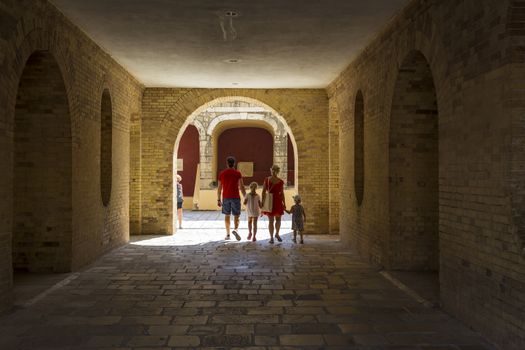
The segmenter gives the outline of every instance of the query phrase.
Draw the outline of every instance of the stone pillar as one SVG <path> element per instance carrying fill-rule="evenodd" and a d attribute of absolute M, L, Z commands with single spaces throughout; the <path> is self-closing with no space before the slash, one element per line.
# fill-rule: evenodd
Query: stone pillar
<path fill-rule="evenodd" d="M 288 181 L 287 157 L 288 135 L 282 123 L 278 121 L 277 124 L 277 129 L 275 130 L 274 143 L 274 164 L 278 165 L 281 169 L 280 176 L 283 180 L 286 186 Z M 272 118 L 271 114 L 267 116 Z"/>
<path fill-rule="evenodd" d="M 200 189 L 208 189 L 212 187 L 211 184 L 213 180 L 213 168 L 212 170 L 213 150 L 211 136 L 206 133 L 200 135 L 200 175 L 201 173 L 200 182 Z"/>

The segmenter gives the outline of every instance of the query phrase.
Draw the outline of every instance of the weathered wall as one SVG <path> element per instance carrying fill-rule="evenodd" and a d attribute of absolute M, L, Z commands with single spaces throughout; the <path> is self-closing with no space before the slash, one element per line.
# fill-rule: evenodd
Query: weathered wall
<path fill-rule="evenodd" d="M 0 310 L 9 307 L 11 298 L 12 274 L 13 188 L 14 144 L 15 107 L 19 82 L 28 58 L 36 51 L 48 52 L 55 60 L 61 72 L 67 95 L 71 128 L 71 192 L 69 201 L 71 205 L 71 259 L 69 270 L 75 270 L 93 260 L 102 253 L 127 241 L 129 226 L 130 116 L 140 114 L 142 86 L 51 5 L 44 1 L 16 1 L 0 0 L 0 159 L 2 180 L 0 184 L 0 271 Z M 102 205 L 100 179 L 100 141 L 101 99 L 104 88 L 108 88 L 111 95 L 113 113 L 112 180 L 111 197 L 107 208 Z"/>
<path fill-rule="evenodd" d="M 506 349 L 521 349 L 525 347 L 525 259 L 523 250 L 523 200 L 524 182 L 523 114 L 525 103 L 523 84 L 524 5 L 521 1 L 415 0 L 391 23 L 328 88 L 331 104 L 337 105 L 341 126 L 341 180 L 341 216 L 340 228 L 343 240 L 351 244 L 370 260 L 388 268 L 390 255 L 389 202 L 389 150 L 392 103 L 401 64 L 411 52 L 420 51 L 429 63 L 435 86 L 438 111 L 439 147 L 439 234 L 441 299 L 444 308 L 484 334 L 491 340 Z M 363 204 L 357 207 L 354 190 L 353 129 L 355 96 L 359 88 L 363 92 L 365 107 L 365 184 Z"/>
<path fill-rule="evenodd" d="M 299 177 L 299 191 L 303 196 L 304 205 L 310 218 L 305 229 L 309 233 L 328 233 L 328 158 L 325 153 L 328 148 L 328 99 L 325 90 L 264 90 L 232 89 L 185 89 L 147 88 L 143 97 L 142 152 L 141 193 L 132 195 L 133 198 L 142 197 L 141 222 L 142 233 L 151 234 L 161 234 L 172 233 L 173 154 L 175 142 L 180 129 L 187 118 L 198 109 L 214 103 L 236 99 L 259 103 L 270 107 L 285 119 L 296 141 L 298 150 L 298 163 L 295 167 Z"/>

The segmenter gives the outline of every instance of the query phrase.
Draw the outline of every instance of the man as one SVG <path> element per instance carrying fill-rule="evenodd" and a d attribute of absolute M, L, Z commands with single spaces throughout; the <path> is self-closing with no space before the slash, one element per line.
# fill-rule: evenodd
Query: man
<path fill-rule="evenodd" d="M 224 170 L 220 173 L 218 178 L 219 182 L 217 192 L 218 207 L 222 207 L 222 212 L 225 216 L 226 235 L 225 240 L 230 240 L 230 217 L 233 213 L 234 219 L 234 228 L 232 232 L 235 237 L 238 241 L 241 239 L 238 233 L 239 220 L 241 209 L 241 204 L 239 190 L 242 192 L 243 196 L 246 196 L 245 186 L 242 179 L 242 175 L 239 171 L 235 169 L 235 158 L 230 155 L 227 159 L 227 164 L 228 168 Z M 222 194 L 222 202 L 221 199 L 221 192 Z"/>

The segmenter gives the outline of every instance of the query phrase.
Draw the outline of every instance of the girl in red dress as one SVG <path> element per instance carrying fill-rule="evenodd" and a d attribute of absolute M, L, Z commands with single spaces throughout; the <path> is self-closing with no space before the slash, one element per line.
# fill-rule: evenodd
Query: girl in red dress
<path fill-rule="evenodd" d="M 273 195 L 272 211 L 268 212 L 263 211 L 263 214 L 267 215 L 269 219 L 270 244 L 274 244 L 274 231 L 275 233 L 275 237 L 279 242 L 283 242 L 279 234 L 281 223 L 281 217 L 283 214 L 286 207 L 284 192 L 284 181 L 278 177 L 280 170 L 279 166 L 273 165 L 270 170 L 272 175 L 264 180 L 262 196 L 263 207 L 268 193 Z"/>

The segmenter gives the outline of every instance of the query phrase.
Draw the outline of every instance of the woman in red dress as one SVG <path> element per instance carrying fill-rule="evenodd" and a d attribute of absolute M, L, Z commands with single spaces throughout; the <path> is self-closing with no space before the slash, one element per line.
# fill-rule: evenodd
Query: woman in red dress
<path fill-rule="evenodd" d="M 270 170 L 272 175 L 264 180 L 262 196 L 262 203 L 264 205 L 268 192 L 273 195 L 271 212 L 267 212 L 263 211 L 263 214 L 267 215 L 269 219 L 269 225 L 270 239 L 269 243 L 274 244 L 274 231 L 275 233 L 275 237 L 279 242 L 283 241 L 279 235 L 279 231 L 281 226 L 281 217 L 283 214 L 286 207 L 284 193 L 284 181 L 278 177 L 280 170 L 279 166 L 273 165 Z"/>

